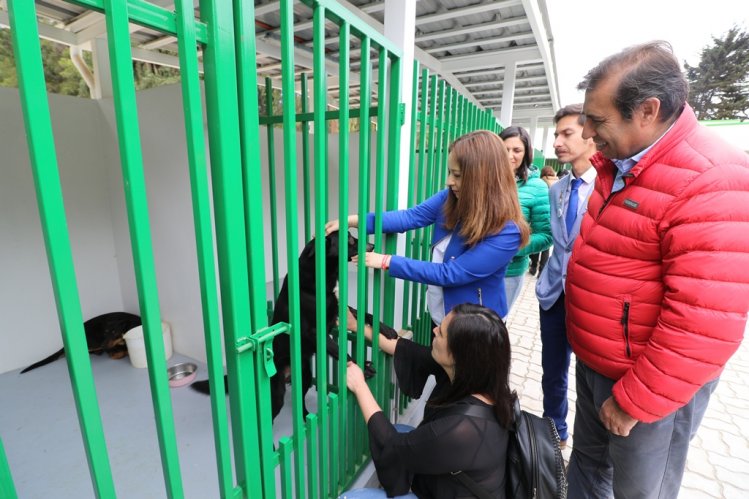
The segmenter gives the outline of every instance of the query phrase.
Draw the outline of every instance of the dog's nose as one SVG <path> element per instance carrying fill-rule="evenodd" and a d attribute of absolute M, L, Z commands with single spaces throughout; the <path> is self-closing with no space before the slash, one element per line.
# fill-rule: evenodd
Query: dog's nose
<path fill-rule="evenodd" d="M 373 251 L 374 249 L 374 245 L 371 243 L 367 243 L 366 246 L 366 251 L 369 252 Z"/>

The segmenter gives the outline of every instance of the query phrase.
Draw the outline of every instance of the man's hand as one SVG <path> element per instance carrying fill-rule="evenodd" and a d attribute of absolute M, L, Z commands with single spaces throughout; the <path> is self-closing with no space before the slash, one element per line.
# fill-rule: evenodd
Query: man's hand
<path fill-rule="evenodd" d="M 632 428 L 639 422 L 624 412 L 613 397 L 609 397 L 602 405 L 599 413 L 599 417 L 603 424 L 609 432 L 615 435 L 624 437 L 628 436 Z"/>

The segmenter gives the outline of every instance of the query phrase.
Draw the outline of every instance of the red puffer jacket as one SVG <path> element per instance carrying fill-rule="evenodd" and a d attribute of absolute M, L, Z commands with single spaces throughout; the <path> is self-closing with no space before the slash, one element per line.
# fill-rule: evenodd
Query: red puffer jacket
<path fill-rule="evenodd" d="M 568 337 L 576 356 L 593 370 L 616 381 L 612 394 L 624 411 L 641 422 L 655 422 L 686 404 L 703 384 L 717 377 L 742 340 L 749 303 L 749 155 L 729 145 L 698 124 L 688 105 L 669 132 L 632 168 L 624 189 L 609 197 L 615 177 L 615 165 L 598 153 L 591 159 L 599 174 L 569 263 L 566 287 Z"/>

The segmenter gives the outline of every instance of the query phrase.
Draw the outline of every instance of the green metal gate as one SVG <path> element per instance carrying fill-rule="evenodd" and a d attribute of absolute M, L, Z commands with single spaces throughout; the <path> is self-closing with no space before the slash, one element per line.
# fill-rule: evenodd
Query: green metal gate
<path fill-rule="evenodd" d="M 211 388 L 211 403 L 220 497 L 335 497 L 355 479 L 369 456 L 365 426 L 354 401 L 345 388 L 346 353 L 360 364 L 370 358 L 378 374 L 372 381 L 373 392 L 385 411 L 403 411 L 407 400 L 394 396 L 390 361 L 373 345 L 367 345 L 362 335 L 337 331 L 340 361 L 333 363 L 325 353 L 325 338 L 318 335 L 316 365 L 317 413 L 303 417 L 300 372 L 299 251 L 298 178 L 302 177 L 303 241 L 323 232 L 333 204 L 340 216 L 344 232 L 346 213 L 375 211 L 375 251 L 395 253 L 396 239 L 381 234 L 381 212 L 397 208 L 398 188 L 409 189 L 408 205 L 416 204 L 444 185 L 448 144 L 459 135 L 478 128 L 501 130 L 490 112 L 482 111 L 440 80 L 415 64 L 408 186 L 399 186 L 400 134 L 403 115 L 400 91 L 402 65 L 400 51 L 380 34 L 332 0 L 304 0 L 313 13 L 312 112 L 308 108 L 308 75 L 301 74 L 301 103 L 297 106 L 293 0 L 281 0 L 282 115 L 273 115 L 273 81 L 266 81 L 267 115 L 259 117 L 253 1 L 201 0 L 197 19 L 191 1 L 176 0 L 174 12 L 140 0 L 70 0 L 77 5 L 105 13 L 120 157 L 140 310 L 144 324 L 151 391 L 167 496 L 184 497 L 161 335 L 161 324 L 131 61 L 129 21 L 177 37 L 205 337 Z M 31 0 L 8 0 L 23 112 L 50 271 L 79 421 L 95 493 L 99 497 L 116 497 L 85 338 L 42 67 L 35 6 Z M 274 445 L 268 383 L 273 370 L 271 339 L 278 334 L 290 334 L 292 350 L 292 396 L 293 432 Z M 356 278 L 357 308 L 387 323 L 395 322 L 394 283 L 379 271 L 367 272 L 361 259 Z M 426 342 L 429 320 L 425 312 L 425 286 L 405 284 L 401 323 Z M 279 262 L 279 245 L 286 245 L 290 312 L 289 324 L 269 325 L 267 301 L 278 294 L 283 262 Z M 339 38 L 337 107 L 328 106 L 325 37 L 332 32 Z M 407 235 L 406 256 L 429 259 L 430 229 Z M 339 185 L 330 185 L 328 141 L 332 122 L 338 127 Z M 273 296 L 267 296 L 263 226 L 271 223 Z M 16 497 L 3 448 L 0 443 L 0 491 L 3 497 Z M 209 147 L 205 148 L 197 49 L 202 49 Z M 277 179 L 273 126 L 283 126 L 283 176 Z M 345 318 L 348 289 L 348 262 L 340 259 L 340 317 Z M 317 279 L 318 330 L 325 330 L 324 281 Z M 349 164 L 351 126 L 359 120 L 358 160 Z M 325 275 L 324 238 L 315 238 L 317 275 Z M 222 347 L 226 357 L 231 419 L 227 411 L 222 388 Z M 263 213 L 263 166 L 267 166 L 271 213 Z M 269 165 L 260 164 L 261 125 L 266 125 Z M 352 81 L 351 50 L 360 50 L 358 82 Z M 301 131 L 302 153 L 301 172 L 297 164 L 297 124 Z M 358 175 L 355 206 L 350 202 L 351 174 Z M 283 208 L 276 196 L 276 184 L 283 182 Z M 346 238 L 339 238 L 339 254 L 347 254 Z M 279 218 L 285 219 L 286 234 L 279 234 Z M 358 108 L 351 105 L 351 94 L 359 94 Z M 363 253 L 366 237 L 359 237 L 359 254 Z M 358 331 L 364 330 L 361 312 Z"/>

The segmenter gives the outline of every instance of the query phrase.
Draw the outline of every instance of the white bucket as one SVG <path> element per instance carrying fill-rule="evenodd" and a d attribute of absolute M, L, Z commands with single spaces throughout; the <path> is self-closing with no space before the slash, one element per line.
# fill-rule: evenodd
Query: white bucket
<path fill-rule="evenodd" d="M 125 339 L 129 357 L 132 365 L 137 368 L 147 368 L 147 361 L 143 326 L 138 326 L 126 332 L 123 338 Z M 170 325 L 166 322 L 162 322 L 162 332 L 164 344 L 165 357 L 167 360 L 171 357 L 173 352 L 172 347 L 172 342 Z"/>

